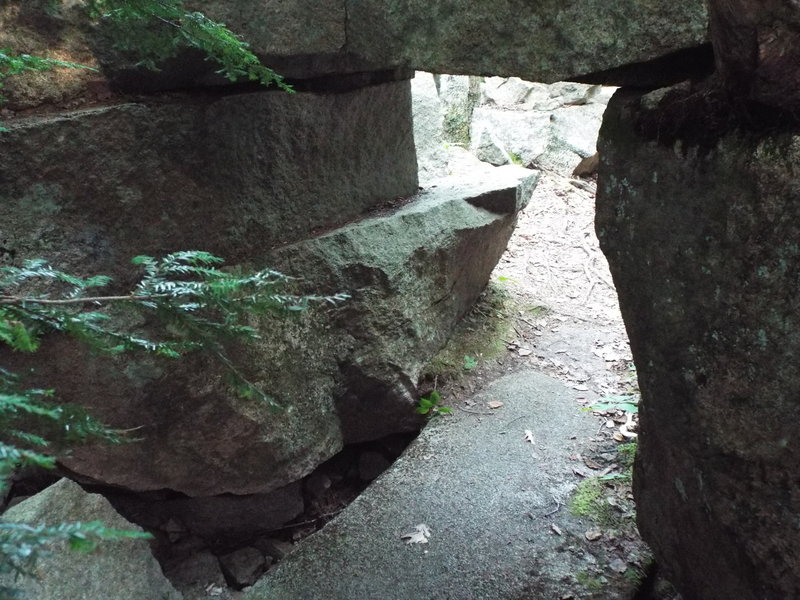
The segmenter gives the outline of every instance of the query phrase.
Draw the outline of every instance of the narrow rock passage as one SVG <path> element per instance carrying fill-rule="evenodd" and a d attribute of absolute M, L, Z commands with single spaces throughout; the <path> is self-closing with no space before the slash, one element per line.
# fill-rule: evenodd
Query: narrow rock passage
<path fill-rule="evenodd" d="M 515 311 L 507 354 L 485 360 L 461 382 L 443 388 L 445 403 L 458 409 L 450 415 L 435 418 L 403 456 L 330 524 L 300 544 L 298 549 L 242 596 L 257 600 L 468 599 L 632 598 L 650 555 L 629 520 L 625 526 L 597 523 L 594 518 L 574 516 L 569 500 L 584 477 L 599 474 L 586 467 L 600 468 L 614 461 L 613 428 L 581 408 L 600 397 L 630 388 L 628 347 L 609 277 L 593 231 L 593 193 L 573 187 L 566 178 L 545 174 L 492 279 L 503 281 L 515 307 L 538 307 L 533 316 L 523 309 Z M 488 402 L 502 402 L 501 408 L 489 409 Z M 418 538 L 426 543 L 406 543 Z"/>
<path fill-rule="evenodd" d="M 597 428 L 596 419 L 576 407 L 572 391 L 548 376 L 527 370 L 501 377 L 479 396 L 480 403 L 501 398 L 505 407 L 486 416 L 457 411 L 452 418 L 435 419 L 397 462 L 332 523 L 302 543 L 301 547 L 242 596 L 249 599 L 292 600 L 319 598 L 334 600 L 399 599 L 470 599 L 561 598 L 574 589 L 576 598 L 590 597 L 574 577 L 601 561 L 612 561 L 605 546 L 597 545 L 598 552 L 586 547 L 587 522 L 572 515 L 567 507 L 575 482 L 570 455 L 587 452 Z M 427 543 L 407 544 L 401 537 L 417 528 L 430 532 Z M 597 598 L 629 598 L 630 590 L 605 589 Z M 532 443 L 526 439 L 526 430 L 531 433 Z"/>

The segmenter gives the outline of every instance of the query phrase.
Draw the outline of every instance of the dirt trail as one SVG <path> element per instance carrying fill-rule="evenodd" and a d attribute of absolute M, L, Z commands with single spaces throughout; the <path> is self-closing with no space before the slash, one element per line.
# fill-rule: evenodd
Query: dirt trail
<path fill-rule="evenodd" d="M 443 359 L 458 376 L 453 380 L 446 376 L 436 382 L 437 389 L 456 406 L 505 373 L 520 369 L 532 369 L 550 374 L 573 389 L 577 403 L 588 405 L 603 397 L 636 392 L 636 383 L 631 354 L 611 276 L 594 231 L 594 182 L 580 181 L 577 185 L 568 178 L 549 172 L 542 172 L 540 181 L 527 208 L 520 215 L 518 225 L 501 260 L 493 272 L 487 294 L 465 320 Z M 460 359 L 474 354 L 478 359 L 477 366 L 465 375 Z M 487 318 L 501 318 L 502 323 L 486 323 Z"/>

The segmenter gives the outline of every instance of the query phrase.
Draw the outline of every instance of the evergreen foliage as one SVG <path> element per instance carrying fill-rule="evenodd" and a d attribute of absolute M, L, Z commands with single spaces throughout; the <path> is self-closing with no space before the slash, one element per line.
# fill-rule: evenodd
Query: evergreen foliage
<path fill-rule="evenodd" d="M 242 395 L 277 405 L 267 393 L 250 383 L 225 353 L 225 340 L 258 338 L 257 331 L 245 323 L 249 315 L 284 314 L 305 310 L 311 302 L 337 303 L 347 298 L 344 293 L 331 296 L 291 295 L 284 290 L 291 278 L 270 269 L 242 274 L 221 270 L 223 260 L 209 253 L 200 251 L 181 251 L 158 259 L 141 255 L 132 260 L 144 270 L 144 276 L 130 293 L 122 295 L 92 294 L 112 281 L 103 275 L 82 278 L 55 269 L 42 260 L 28 261 L 23 267 L 0 267 L 0 342 L 18 352 L 36 352 L 46 334 L 57 332 L 73 337 L 98 352 L 117 354 L 128 351 L 141 351 L 174 359 L 190 351 L 210 352 L 228 372 L 230 384 Z M 132 432 L 109 429 L 74 404 L 58 404 L 53 390 L 26 389 L 20 376 L 0 367 L 0 494 L 4 493 L 10 475 L 21 465 L 55 466 L 54 454 L 74 444 L 97 440 L 112 443 L 130 443 Z M 27 573 L 45 545 L 66 539 L 71 547 L 91 550 L 95 539 L 117 539 L 125 534 L 96 525 L 64 524 L 54 527 L 16 525 L 0 522 L 0 572 Z M 156 340 L 114 327 L 114 319 L 97 308 L 122 305 L 136 308 L 166 337 Z M 11 597 L 8 590 L 0 589 L 0 598 Z"/>
<path fill-rule="evenodd" d="M 113 36 L 118 48 L 135 53 L 143 65 L 155 70 L 159 62 L 176 55 L 180 49 L 190 47 L 199 49 L 220 66 L 219 72 L 233 82 L 243 78 L 266 85 L 273 84 L 286 91 L 293 91 L 278 74 L 260 63 L 247 44 L 223 24 L 213 21 L 200 12 L 186 10 L 183 0 L 89 0 L 90 14 L 95 18 L 106 20 L 113 29 Z"/>

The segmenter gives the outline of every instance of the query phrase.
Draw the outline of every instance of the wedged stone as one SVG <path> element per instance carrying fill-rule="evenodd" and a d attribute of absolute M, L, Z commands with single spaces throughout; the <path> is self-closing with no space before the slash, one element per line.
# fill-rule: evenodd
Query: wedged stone
<path fill-rule="evenodd" d="M 288 272 L 304 273 L 307 279 L 324 288 L 349 290 L 353 297 L 335 313 L 326 347 L 331 349 L 328 358 L 318 357 L 317 366 L 334 361 L 342 377 L 335 407 L 345 443 L 377 439 L 394 432 L 413 430 L 419 426 L 418 416 L 414 414 L 416 381 L 424 365 L 446 341 L 448 333 L 481 293 L 511 234 L 518 211 L 525 206 L 538 177 L 525 169 L 512 166 L 495 170 L 492 178 L 479 173 L 469 177 L 439 179 L 390 216 L 368 219 L 333 232 L 276 250 L 273 255 L 275 265 Z"/>
<path fill-rule="evenodd" d="M 441 181 L 392 215 L 367 219 L 310 239 L 276 249 L 263 262 L 303 278 L 310 292 L 349 291 L 354 297 L 333 312 L 311 311 L 296 318 L 264 317 L 258 325 L 263 337 L 233 352 L 239 363 L 285 408 L 277 411 L 233 394 L 210 359 L 196 354 L 177 362 L 151 357 L 98 357 L 62 338 L 53 338 L 35 357 L 40 386 L 58 390 L 60 402 L 83 402 L 93 414 L 111 426 L 135 430 L 140 442 L 116 446 L 77 448 L 61 461 L 80 479 L 139 491 L 165 489 L 196 496 L 266 493 L 300 479 L 341 449 L 343 442 L 367 440 L 418 428 L 415 386 L 421 369 L 444 343 L 451 328 L 479 295 L 510 236 L 518 210 L 525 204 L 535 181 L 526 170 L 498 171 L 495 180 L 462 178 L 455 182 Z M 157 224 L 128 231 L 130 223 L 120 222 L 105 240 L 111 246 L 111 234 L 123 237 L 131 250 L 122 250 L 122 244 L 92 261 L 83 248 L 62 243 L 49 255 L 31 239 L 25 257 L 44 255 L 60 266 L 78 256 L 101 272 L 112 269 L 108 259 L 145 250 L 131 239 L 143 231 L 168 236 Z M 53 212 L 64 220 L 45 220 L 52 240 L 57 232 L 70 240 L 90 226 L 91 218 L 103 219 L 101 212 L 78 213 L 75 200 Z M 3 364 L 12 369 L 24 368 L 22 355 L 13 355 Z M 266 250 L 253 248 L 261 240 L 248 238 L 251 247 L 236 249 L 260 255 Z M 198 236 L 197 228 L 180 228 L 189 236 Z M 25 228 L 18 224 L 11 232 L 25 233 Z M 33 219 L 20 209 L 18 219 Z"/>
<path fill-rule="evenodd" d="M 698 114 L 692 142 L 682 139 L 664 143 L 637 133 L 642 118 L 672 128 L 656 99 L 618 93 L 609 105 L 601 133 L 597 231 L 613 275 L 630 339 L 642 394 L 641 426 L 634 481 L 640 530 L 675 585 L 686 598 L 751 600 L 800 597 L 800 549 L 797 517 L 800 512 L 800 403 L 800 376 L 796 365 L 800 349 L 800 296 L 796 287 L 800 276 L 800 205 L 798 199 L 797 165 L 800 160 L 800 140 L 794 127 L 758 132 L 703 132 L 706 114 Z"/>
<path fill-rule="evenodd" d="M 40 600 L 89 600 L 112 597 L 119 600 L 140 600 L 144 598 L 178 600 L 182 597 L 165 578 L 146 540 L 125 540 L 101 542 L 94 552 L 86 554 L 70 550 L 64 546 L 55 547 L 51 556 L 39 560 L 35 569 L 38 579 L 22 578 L 17 580 L 3 579 L 1 584 L 21 589 L 25 597 Z M 141 532 L 141 528 L 123 519 L 101 495 L 85 493 L 80 486 L 66 479 L 62 480 L 4 513 L 3 520 L 17 523 L 57 525 L 63 522 L 102 522 L 106 527 Z"/>
<path fill-rule="evenodd" d="M 258 549 L 251 547 L 245 547 L 220 557 L 219 561 L 223 571 L 229 584 L 238 589 L 254 584 L 257 580 L 264 572 L 268 566 L 267 561 L 263 553 Z"/>
<path fill-rule="evenodd" d="M 576 79 L 580 76 L 653 59 L 703 43 L 706 39 L 707 17 L 705 5 L 701 0 L 682 0 L 678 2 L 657 2 L 582 0 L 566 3 L 551 2 L 521 3 L 510 0 L 477 3 L 465 0 L 349 0 L 348 6 L 347 50 L 377 65 L 400 65 L 437 73 L 465 73 L 515 76 L 532 81 L 550 82 Z M 620 80 L 604 80 L 608 84 L 635 84 L 635 79 Z M 684 64 L 677 67 L 689 68 L 694 65 Z"/>
<path fill-rule="evenodd" d="M 208 550 L 201 550 L 173 564 L 165 565 L 165 574 L 173 585 L 182 593 L 185 600 L 204 600 L 209 597 L 226 600 L 230 597 L 227 592 L 227 583 L 218 558 Z M 211 591 L 216 592 L 212 596 Z"/>

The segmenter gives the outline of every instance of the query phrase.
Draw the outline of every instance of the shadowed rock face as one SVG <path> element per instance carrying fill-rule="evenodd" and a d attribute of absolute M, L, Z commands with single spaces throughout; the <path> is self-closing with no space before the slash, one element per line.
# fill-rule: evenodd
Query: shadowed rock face
<path fill-rule="evenodd" d="M 727 133 L 703 148 L 679 143 L 664 145 L 636 134 L 636 123 L 654 102 L 640 102 L 639 95 L 618 93 L 609 106 L 601 134 L 600 155 L 602 160 L 597 200 L 597 230 L 617 287 L 642 389 L 641 434 L 634 480 L 641 531 L 686 598 L 751 600 L 800 597 L 800 481 L 796 475 L 800 454 L 800 371 L 796 368 L 800 348 L 800 300 L 796 290 L 800 274 L 800 207 L 798 203 L 797 163 L 800 158 L 800 128 L 788 126 L 785 131 Z"/>
<path fill-rule="evenodd" d="M 710 33 L 716 56 L 717 72 L 726 88 L 733 96 L 779 108 L 796 109 L 800 104 L 800 14 L 796 1 L 789 0 L 709 0 Z"/>
<path fill-rule="evenodd" d="M 65 543 L 50 555 L 41 558 L 36 562 L 35 577 L 15 578 L 6 573 L 0 580 L 0 585 L 21 589 L 19 597 L 43 600 L 56 600 L 64 598 L 100 598 L 112 596 L 120 600 L 136 600 L 146 598 L 164 600 L 182 600 L 183 596 L 165 578 L 146 541 L 142 539 L 129 539 L 104 543 L 97 551 L 89 553 L 68 550 Z M 65 522 L 100 522 L 106 527 L 129 531 L 141 532 L 140 528 L 120 516 L 102 495 L 85 493 L 79 485 L 66 479 L 62 479 L 45 490 L 8 510 L 3 516 L 4 521 L 23 524 L 56 526 Z"/>

